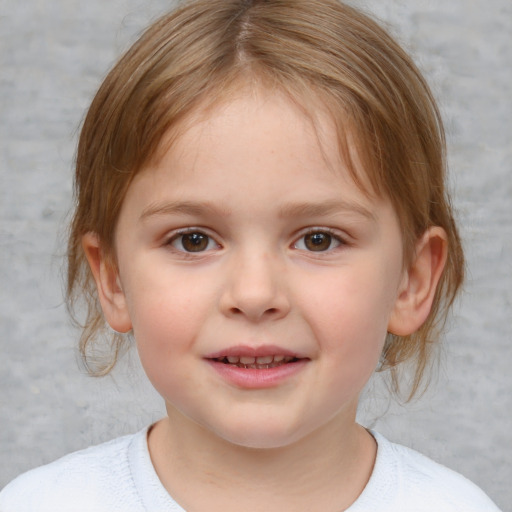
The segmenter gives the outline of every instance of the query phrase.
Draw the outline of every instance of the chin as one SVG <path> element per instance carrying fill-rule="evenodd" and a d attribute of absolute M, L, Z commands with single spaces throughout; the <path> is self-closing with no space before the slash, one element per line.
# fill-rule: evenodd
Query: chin
<path fill-rule="evenodd" d="M 253 423 L 249 425 L 240 425 L 236 428 L 227 430 L 214 432 L 215 434 L 231 444 L 245 448 L 263 450 L 277 449 L 289 446 L 300 440 L 305 435 L 302 433 L 290 428 L 285 428 L 279 425 L 273 425 L 269 423 L 257 426 Z"/>

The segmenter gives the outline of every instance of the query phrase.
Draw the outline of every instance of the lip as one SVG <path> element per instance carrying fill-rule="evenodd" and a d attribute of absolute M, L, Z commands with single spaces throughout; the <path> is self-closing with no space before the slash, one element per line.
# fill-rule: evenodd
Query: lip
<path fill-rule="evenodd" d="M 214 352 L 205 356 L 205 359 L 217 359 L 230 356 L 251 357 L 262 357 L 274 355 L 280 355 L 302 359 L 306 358 L 306 356 L 302 354 L 293 351 L 274 345 L 263 345 L 256 347 L 239 345 L 241 346 L 234 346 Z"/>
<path fill-rule="evenodd" d="M 230 347 L 207 355 L 205 359 L 208 363 L 221 378 L 236 387 L 244 389 L 262 389 L 275 387 L 291 379 L 302 371 L 310 360 L 310 359 L 292 351 L 276 346 L 270 345 L 258 346 L 260 347 L 238 346 Z M 221 359 L 231 356 L 246 357 L 262 357 L 276 355 L 295 358 L 294 360 L 278 366 L 267 368 L 245 368 L 230 364 L 221 361 Z"/>

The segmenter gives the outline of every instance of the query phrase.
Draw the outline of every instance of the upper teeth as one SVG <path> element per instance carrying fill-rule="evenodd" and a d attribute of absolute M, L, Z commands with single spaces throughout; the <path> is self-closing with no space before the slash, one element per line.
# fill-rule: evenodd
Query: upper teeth
<path fill-rule="evenodd" d="M 259 364 L 268 364 L 280 362 L 288 362 L 294 359 L 294 357 L 281 355 L 268 355 L 266 356 L 260 356 L 256 357 L 248 356 L 227 356 L 226 358 L 229 363 L 234 364 L 242 364 L 246 365 Z"/>

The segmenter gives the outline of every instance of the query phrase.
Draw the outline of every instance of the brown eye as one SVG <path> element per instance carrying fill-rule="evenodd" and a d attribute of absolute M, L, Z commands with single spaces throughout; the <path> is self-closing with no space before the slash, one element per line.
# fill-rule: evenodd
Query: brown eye
<path fill-rule="evenodd" d="M 215 242 L 207 235 L 201 232 L 192 232 L 188 233 L 180 234 L 171 239 L 171 245 L 179 251 L 192 253 L 193 252 L 202 252 L 217 246 Z"/>
<path fill-rule="evenodd" d="M 208 237 L 201 233 L 192 233 L 183 235 L 182 242 L 183 247 L 186 251 L 191 252 L 198 252 L 202 251 L 206 249 L 208 245 Z"/>
<path fill-rule="evenodd" d="M 314 231 L 304 235 L 294 244 L 294 248 L 311 252 L 324 252 L 332 250 L 343 244 L 343 241 L 338 237 L 326 231 Z"/>
<path fill-rule="evenodd" d="M 309 234 L 304 237 L 304 243 L 306 248 L 311 251 L 324 251 L 330 248 L 332 241 L 332 236 L 326 233 L 318 232 Z"/>

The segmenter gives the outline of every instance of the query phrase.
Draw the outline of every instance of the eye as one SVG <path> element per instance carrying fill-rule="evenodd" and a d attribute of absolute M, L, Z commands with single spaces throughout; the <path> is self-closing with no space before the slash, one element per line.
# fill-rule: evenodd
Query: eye
<path fill-rule="evenodd" d="M 184 233 L 180 233 L 172 237 L 168 244 L 180 251 L 189 253 L 202 252 L 220 247 L 211 237 L 199 231 L 191 231 Z"/>
<path fill-rule="evenodd" d="M 342 240 L 338 237 L 327 231 L 313 231 L 315 232 L 310 232 L 304 235 L 294 244 L 294 248 L 314 252 L 323 252 L 334 249 L 343 244 Z"/>

